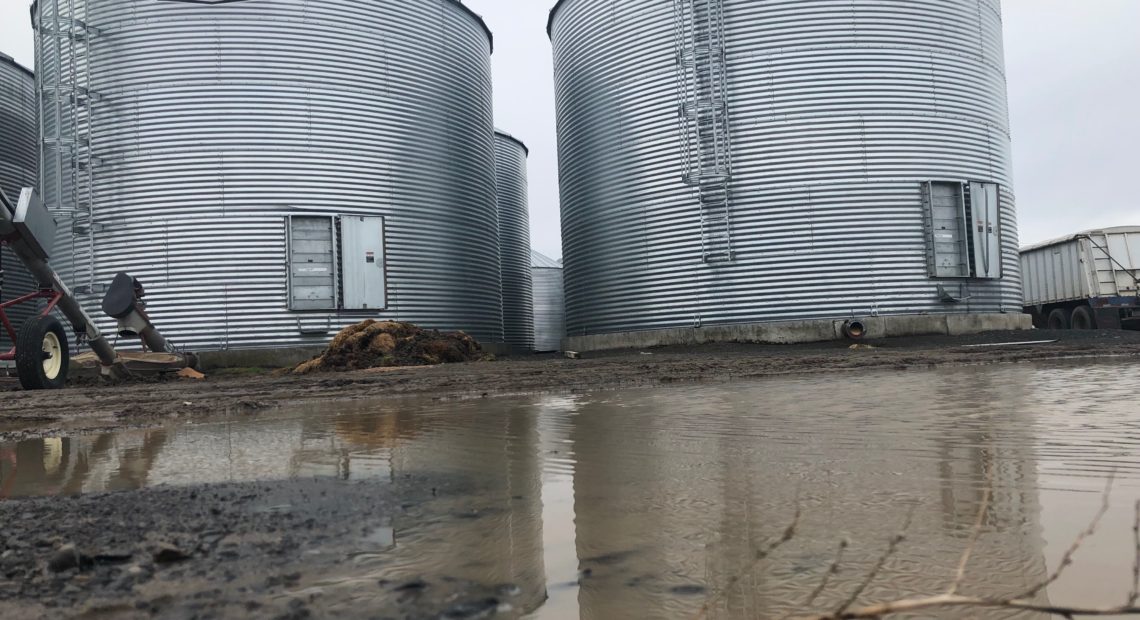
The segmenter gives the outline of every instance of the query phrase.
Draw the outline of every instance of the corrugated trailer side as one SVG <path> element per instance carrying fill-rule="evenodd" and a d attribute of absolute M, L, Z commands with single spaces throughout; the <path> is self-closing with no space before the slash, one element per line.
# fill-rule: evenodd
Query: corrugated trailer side
<path fill-rule="evenodd" d="M 1085 232 L 1021 249 L 1021 261 L 1026 312 L 1033 315 L 1036 326 L 1054 329 L 1112 329 L 1140 327 L 1140 227 L 1120 227 Z"/>
<path fill-rule="evenodd" d="M 1081 243 L 1079 239 L 1072 239 L 1052 245 L 1023 251 L 1021 256 L 1025 302 L 1028 306 L 1060 301 L 1071 301 L 1091 296 L 1087 275 L 1081 267 Z"/>

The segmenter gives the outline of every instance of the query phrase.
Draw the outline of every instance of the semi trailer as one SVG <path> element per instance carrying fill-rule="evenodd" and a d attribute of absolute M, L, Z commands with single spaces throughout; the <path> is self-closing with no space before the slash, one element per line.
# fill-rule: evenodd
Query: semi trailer
<path fill-rule="evenodd" d="M 1036 327 L 1051 329 L 1140 329 L 1140 225 L 1092 230 L 1023 248 L 1020 257 L 1023 282 L 1025 312 L 1031 314 Z"/>

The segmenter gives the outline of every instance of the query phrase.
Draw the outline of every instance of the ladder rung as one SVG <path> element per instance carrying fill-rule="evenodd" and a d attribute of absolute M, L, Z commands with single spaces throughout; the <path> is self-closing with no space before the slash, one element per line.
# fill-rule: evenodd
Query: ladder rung
<path fill-rule="evenodd" d="M 712 113 L 723 114 L 727 107 L 726 100 L 720 97 L 704 97 L 696 100 L 686 102 L 681 106 L 684 113 L 691 116 L 702 113 Z"/>
<path fill-rule="evenodd" d="M 690 62 L 697 57 L 716 56 L 721 55 L 725 50 L 723 46 L 715 44 L 713 45 L 701 45 L 689 46 L 682 49 L 681 54 L 681 58 Z"/>
<path fill-rule="evenodd" d="M 43 138 L 43 143 L 46 145 L 73 146 L 77 144 L 81 146 L 90 146 L 90 140 L 86 137 L 81 136 L 76 138 L 48 137 Z"/>
<path fill-rule="evenodd" d="M 698 184 L 701 191 L 707 194 L 724 193 L 728 192 L 727 183 L 723 181 L 717 180 L 710 182 L 701 182 L 698 178 Z"/>
<path fill-rule="evenodd" d="M 691 172 L 683 176 L 687 184 L 708 188 L 712 186 L 726 186 L 731 179 L 731 177 L 724 169 L 713 171 L 707 171 L 707 170 Z"/>
<path fill-rule="evenodd" d="M 705 262 L 729 262 L 733 260 L 734 256 L 732 252 L 720 252 L 716 253 L 706 253 L 704 258 Z"/>

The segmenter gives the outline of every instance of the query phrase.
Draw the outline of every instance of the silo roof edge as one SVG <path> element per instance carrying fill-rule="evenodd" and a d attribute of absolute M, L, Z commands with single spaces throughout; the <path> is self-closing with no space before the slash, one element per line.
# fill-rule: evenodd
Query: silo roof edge
<path fill-rule="evenodd" d="M 11 57 L 3 53 L 0 53 L 0 61 L 4 62 L 22 71 L 34 79 L 34 72 L 30 69 L 24 66 Z"/>
<path fill-rule="evenodd" d="M 547 269 L 563 269 L 563 265 L 551 258 L 534 249 L 531 249 L 531 258 L 532 268 Z"/>
<path fill-rule="evenodd" d="M 494 35 L 490 28 L 482 16 L 466 5 L 460 0 L 446 0 L 456 5 L 473 18 L 479 24 L 486 34 L 488 39 L 490 53 L 493 54 L 494 50 Z"/>
<path fill-rule="evenodd" d="M 551 9 L 548 16 L 547 29 L 548 37 L 550 37 L 552 33 L 552 28 L 555 15 L 558 10 L 567 0 L 558 0 L 555 4 Z"/>
<path fill-rule="evenodd" d="M 482 16 L 469 7 L 464 4 L 462 0 L 445 0 L 457 6 L 475 20 L 484 31 L 488 38 L 489 50 L 493 55 L 494 49 L 494 37 L 493 33 Z M 30 14 L 34 16 L 40 0 L 33 0 L 30 9 Z"/>
<path fill-rule="evenodd" d="M 520 139 L 507 132 L 496 128 L 494 132 L 496 136 L 500 136 L 517 143 L 522 147 L 529 157 L 529 147 Z"/>

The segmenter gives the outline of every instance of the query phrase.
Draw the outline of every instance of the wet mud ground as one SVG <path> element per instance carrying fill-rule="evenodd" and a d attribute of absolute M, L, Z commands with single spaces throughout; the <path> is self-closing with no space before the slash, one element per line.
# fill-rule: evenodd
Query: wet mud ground
<path fill-rule="evenodd" d="M 350 575 L 359 559 L 381 554 L 388 543 L 375 536 L 395 520 L 416 521 L 467 520 L 483 516 L 453 512 L 448 499 L 478 492 L 464 480 L 406 477 L 393 484 L 330 480 L 214 485 L 203 487 L 162 487 L 128 492 L 1 502 L 0 609 L 1 618 L 234 618 L 255 617 L 293 619 L 316 617 L 369 618 L 513 618 L 528 610 L 513 604 L 522 592 L 516 584 L 478 584 L 441 573 L 393 580 L 366 578 L 351 581 L 351 596 L 340 595 L 337 582 L 327 583 L 329 574 Z"/>
<path fill-rule="evenodd" d="M 479 480 L 425 473 L 385 482 L 317 480 L 156 488 L 79 496 L 0 501 L 0 618 L 77 617 L 151 618 L 266 617 L 456 618 L 519 617 L 529 611 L 514 583 L 469 583 L 446 573 L 353 583 L 351 596 L 333 595 L 319 583 L 328 571 L 348 571 L 359 558 L 378 551 L 375 533 L 397 521 L 445 523 L 485 517 L 467 508 L 462 499 L 478 495 Z M 282 406 L 400 396 L 443 399 L 541 392 L 576 393 L 667 384 L 726 382 L 790 374 L 837 373 L 1074 358 L 1140 358 L 1140 332 L 1037 332 L 987 334 L 963 338 L 937 337 L 868 342 L 876 348 L 849 349 L 850 342 L 792 346 L 722 345 L 592 354 L 578 360 L 541 356 L 424 368 L 290 376 L 266 372 L 222 375 L 200 382 L 168 381 L 120 385 L 88 385 L 50 393 L 9 390 L 0 397 L 0 442 L 166 424 L 198 417 L 257 416 Z M 974 348 L 968 345 L 1054 339 L 1060 342 L 1023 347 Z"/>
<path fill-rule="evenodd" d="M 273 372 L 224 371 L 201 382 L 175 379 L 116 385 L 93 382 L 53 392 L 20 392 L 13 378 L 0 385 L 9 390 L 0 394 L 0 441 L 81 432 L 90 432 L 159 425 L 170 421 L 220 415 L 252 415 L 284 405 L 342 400 L 388 398 L 395 396 L 458 398 L 547 392 L 580 393 L 657 385 L 744 380 L 790 374 L 859 372 L 863 370 L 927 368 L 932 366 L 1004 363 L 1077 357 L 1100 358 L 1140 355 L 1140 332 L 1112 331 L 996 332 L 972 336 L 903 338 L 867 342 L 868 348 L 852 350 L 848 342 L 787 345 L 722 344 L 586 354 L 574 361 L 557 355 L 521 356 L 485 362 L 300 375 Z M 969 345 L 1058 339 L 1056 343 L 1031 346 L 975 348 Z"/>

